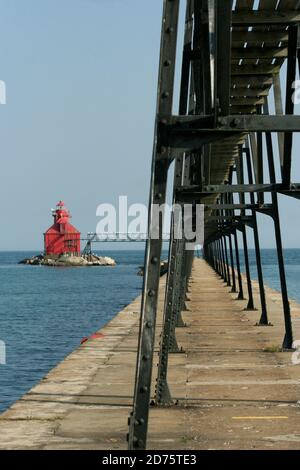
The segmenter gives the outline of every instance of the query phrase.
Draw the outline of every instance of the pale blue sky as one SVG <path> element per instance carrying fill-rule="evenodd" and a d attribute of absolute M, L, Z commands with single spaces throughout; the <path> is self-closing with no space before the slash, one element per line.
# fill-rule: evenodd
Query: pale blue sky
<path fill-rule="evenodd" d="M 0 208 L 4 221 L 0 243 L 0 250 L 15 249 L 42 249 L 42 234 L 51 222 L 50 210 L 61 197 L 66 202 L 73 215 L 73 222 L 83 233 L 96 230 L 96 206 L 102 202 L 115 203 L 119 195 L 128 195 L 130 203 L 147 202 L 149 185 L 155 106 L 162 5 L 161 0 L 0 0 L 0 79 L 7 83 L 7 104 L 0 107 L 0 128 L 1 170 Z M 299 217 L 300 201 L 287 200 L 283 205 L 283 232 L 286 247 L 299 247 Z M 273 245 L 271 222 L 261 225 L 262 246 L 268 247 Z"/>
<path fill-rule="evenodd" d="M 0 249 L 37 249 L 42 247 L 42 234 L 51 222 L 50 210 L 61 197 L 73 213 L 73 221 L 83 233 L 96 230 L 96 206 L 102 202 L 115 202 L 119 194 L 128 195 L 131 202 L 144 202 L 148 200 L 149 173 L 151 157 L 161 18 L 161 0 L 127 0 L 0 0 L 0 78 L 7 83 L 7 106 L 0 106 L 0 133 L 2 165 L 0 199 L 1 208 L 7 227 L 1 237 Z"/>

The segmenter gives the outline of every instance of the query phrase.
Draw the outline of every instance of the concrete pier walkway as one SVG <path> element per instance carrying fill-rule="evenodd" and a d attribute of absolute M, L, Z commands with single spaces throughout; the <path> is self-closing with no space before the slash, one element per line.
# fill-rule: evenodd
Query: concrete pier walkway
<path fill-rule="evenodd" d="M 284 330 L 280 294 L 266 287 L 269 316 L 273 326 L 265 327 L 254 326 L 259 319 L 259 311 L 245 312 L 246 301 L 238 301 L 230 289 L 204 261 L 196 258 L 190 283 L 188 310 L 182 314 L 187 327 L 177 329 L 177 340 L 185 353 L 170 355 L 169 382 L 172 395 L 177 404 L 169 408 L 151 408 L 149 428 L 148 449 L 300 449 L 300 365 L 292 365 L 292 352 L 279 352 Z M 127 418 L 131 409 L 135 368 L 140 301 L 139 297 L 121 312 L 99 332 L 104 335 L 86 342 L 49 373 L 44 379 L 0 417 L 0 449 L 126 449 Z M 300 306 L 291 301 L 295 338 L 300 340 Z M 157 332 L 160 328 L 164 293 L 164 278 L 161 283 Z M 254 299 L 259 309 L 258 287 L 254 282 Z M 155 384 L 157 357 L 155 353 L 153 376 L 153 391 Z M 157 333 L 156 346 L 158 351 L 159 337 Z"/>

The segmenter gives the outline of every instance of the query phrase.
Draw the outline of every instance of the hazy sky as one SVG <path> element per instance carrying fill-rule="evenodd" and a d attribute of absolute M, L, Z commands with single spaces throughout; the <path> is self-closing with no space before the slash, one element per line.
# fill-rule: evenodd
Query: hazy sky
<path fill-rule="evenodd" d="M 7 104 L 0 106 L 1 179 L 0 200 L 3 224 L 0 245 L 0 250 L 42 249 L 42 235 L 51 223 L 50 210 L 61 197 L 72 212 L 74 224 L 84 233 L 96 230 L 96 206 L 102 202 L 115 203 L 120 195 L 127 195 L 131 203 L 146 202 L 148 198 L 155 106 L 162 5 L 161 0 L 0 0 L 0 79 L 7 83 Z M 282 198 L 283 228 L 285 247 L 299 247 L 299 220 L 300 202 Z M 264 247 L 273 246 L 272 225 L 264 216 L 261 226 L 261 240 Z M 295 180 L 300 181 L 300 173 L 298 169 Z M 294 151 L 297 158 L 299 144 Z"/>

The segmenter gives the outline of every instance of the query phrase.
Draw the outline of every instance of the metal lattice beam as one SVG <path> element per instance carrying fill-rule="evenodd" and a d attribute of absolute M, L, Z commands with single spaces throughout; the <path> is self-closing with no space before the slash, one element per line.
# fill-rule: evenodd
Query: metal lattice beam
<path fill-rule="evenodd" d="M 300 199 L 300 185 L 291 183 L 293 133 L 300 132 L 300 117 L 295 115 L 292 99 L 292 88 L 300 58 L 298 34 L 300 19 L 299 1 L 293 0 L 278 1 L 260 1 L 256 9 L 254 0 L 237 0 L 232 12 L 232 0 L 187 0 L 183 51 L 182 58 L 179 115 L 173 114 L 173 101 L 179 10 L 179 0 L 164 0 L 159 71 L 158 94 L 149 209 L 149 236 L 154 228 L 153 204 L 161 205 L 165 202 L 168 171 L 171 163 L 175 161 L 175 174 L 173 184 L 173 202 L 180 206 L 187 202 L 195 209 L 197 204 L 205 204 L 204 219 L 205 237 L 203 249 L 204 258 L 242 300 L 245 295 L 241 273 L 238 231 L 242 234 L 248 302 L 246 310 L 255 310 L 249 260 L 247 227 L 253 233 L 260 293 L 260 316 L 257 324 L 267 326 L 268 322 L 260 248 L 257 213 L 272 217 L 274 223 L 285 327 L 283 348 L 292 348 L 293 335 L 285 273 L 278 206 L 278 193 Z M 162 233 L 159 240 L 148 239 L 146 253 L 133 410 L 130 418 L 129 437 L 129 449 L 146 449 L 148 425 L 159 282 Z M 180 314 L 184 307 L 189 277 L 191 272 L 193 253 L 186 250 L 185 239 L 179 240 L 175 238 L 176 224 L 173 216 L 163 321 L 160 331 L 159 361 L 155 394 L 155 405 L 172 405 L 172 393 L 167 381 L 169 355 L 181 351 L 176 339 L 176 328 L 184 325 Z M 282 179 L 276 180 L 273 146 L 271 133 L 277 133 Z M 282 103 L 283 92 L 280 77 L 285 59 L 287 63 L 286 109 Z M 269 115 L 267 104 L 273 86 L 275 115 Z M 265 194 L 270 194 L 271 203 L 265 204 Z M 269 175 L 263 170 L 268 164 Z"/>

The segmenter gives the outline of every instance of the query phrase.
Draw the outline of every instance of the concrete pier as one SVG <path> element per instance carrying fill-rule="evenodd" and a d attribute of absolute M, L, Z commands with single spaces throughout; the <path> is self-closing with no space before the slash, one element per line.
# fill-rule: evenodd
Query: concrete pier
<path fill-rule="evenodd" d="M 203 260 L 195 259 L 186 311 L 182 314 L 187 327 L 177 329 L 177 340 L 185 353 L 170 355 L 169 382 L 171 392 L 176 404 L 168 408 L 150 408 L 148 449 L 300 449 L 300 365 L 292 364 L 292 352 L 279 352 L 283 336 L 283 317 L 280 294 L 266 287 L 269 318 L 274 326 L 264 327 L 255 326 L 260 316 L 259 311 L 245 311 L 246 301 L 238 301 L 231 290 Z M 0 417 L 0 449 L 126 449 L 127 419 L 132 406 L 140 304 L 138 297 L 99 332 L 104 335 L 86 342 L 64 360 L 30 391 Z M 291 301 L 295 340 L 300 339 L 300 305 Z M 161 280 L 156 342 L 157 351 L 162 318 L 162 309 L 164 294 L 164 279 Z M 254 281 L 254 299 L 259 310 L 258 286 Z M 157 352 L 154 357 L 153 386 L 154 390 L 157 367 Z"/>

